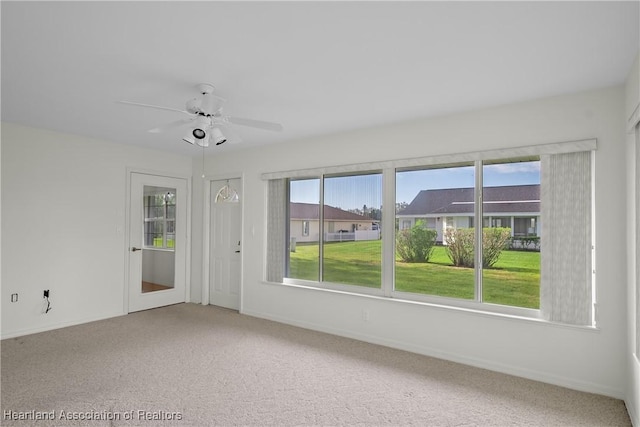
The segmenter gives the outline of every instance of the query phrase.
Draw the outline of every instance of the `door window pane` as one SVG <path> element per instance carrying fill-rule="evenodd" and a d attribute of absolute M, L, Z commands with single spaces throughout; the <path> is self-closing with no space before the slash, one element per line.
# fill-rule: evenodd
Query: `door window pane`
<path fill-rule="evenodd" d="M 166 188 L 150 186 L 145 186 L 144 189 L 143 209 L 144 213 L 144 243 L 145 247 L 161 248 L 166 249 L 175 247 L 175 234 L 176 190 Z"/>
<path fill-rule="evenodd" d="M 175 271 L 175 255 L 174 250 L 175 246 L 176 198 L 176 189 L 151 186 L 144 186 L 143 205 L 144 216 L 143 221 L 143 235 L 144 248 L 142 252 L 142 293 L 171 289 L 174 287 Z"/>

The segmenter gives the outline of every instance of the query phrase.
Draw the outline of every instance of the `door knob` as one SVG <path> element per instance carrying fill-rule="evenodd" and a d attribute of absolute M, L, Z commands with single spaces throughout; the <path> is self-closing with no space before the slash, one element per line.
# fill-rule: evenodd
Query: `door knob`
<path fill-rule="evenodd" d="M 133 252 L 138 251 L 143 249 L 140 248 L 132 247 L 131 250 Z"/>

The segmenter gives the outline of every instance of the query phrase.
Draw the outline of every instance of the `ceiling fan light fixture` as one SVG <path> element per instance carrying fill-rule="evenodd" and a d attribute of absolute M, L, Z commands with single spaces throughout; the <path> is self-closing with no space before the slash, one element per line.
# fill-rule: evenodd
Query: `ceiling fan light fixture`
<path fill-rule="evenodd" d="M 220 145 L 226 142 L 227 140 L 228 139 L 224 136 L 219 128 L 212 128 L 211 131 L 211 139 L 214 141 L 215 145 Z"/>
<path fill-rule="evenodd" d="M 189 132 L 181 139 L 184 141 L 192 145 L 194 145 L 196 141 L 195 142 L 195 138 L 192 136 L 191 132 Z"/>
<path fill-rule="evenodd" d="M 209 142 L 210 138 L 208 136 L 207 138 L 202 139 L 198 139 L 194 142 L 199 146 L 205 148 L 209 146 Z"/>
<path fill-rule="evenodd" d="M 207 130 L 211 125 L 210 121 L 203 117 L 199 117 L 197 121 L 196 125 L 192 132 L 193 137 L 198 140 L 204 140 L 207 136 Z"/>
<path fill-rule="evenodd" d="M 193 137 L 199 140 L 204 139 L 206 135 L 206 132 L 202 129 L 198 128 L 194 128 L 192 132 Z"/>

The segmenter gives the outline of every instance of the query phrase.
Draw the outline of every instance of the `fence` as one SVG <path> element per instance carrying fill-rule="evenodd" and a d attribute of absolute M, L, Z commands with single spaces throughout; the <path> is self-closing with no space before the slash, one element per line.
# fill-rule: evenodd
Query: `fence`
<path fill-rule="evenodd" d="M 324 242 L 338 242 L 355 241 L 376 240 L 380 240 L 380 230 L 358 230 L 354 232 L 349 232 L 327 233 L 324 234 Z"/>
<path fill-rule="evenodd" d="M 536 236 L 531 236 L 529 237 L 512 237 L 510 243 L 509 248 L 512 249 L 528 250 L 535 251 L 540 251 L 540 238 Z"/>

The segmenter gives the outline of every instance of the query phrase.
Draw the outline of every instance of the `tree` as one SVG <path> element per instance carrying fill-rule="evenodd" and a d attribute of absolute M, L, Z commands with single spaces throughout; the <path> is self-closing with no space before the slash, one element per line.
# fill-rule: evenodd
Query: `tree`
<path fill-rule="evenodd" d="M 396 203 L 396 213 L 397 213 L 402 210 L 408 207 L 409 204 L 406 202 L 400 202 Z"/>
<path fill-rule="evenodd" d="M 378 208 L 369 208 L 369 217 L 376 220 L 381 220 L 382 218 L 382 210 Z"/>

